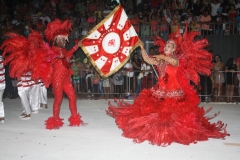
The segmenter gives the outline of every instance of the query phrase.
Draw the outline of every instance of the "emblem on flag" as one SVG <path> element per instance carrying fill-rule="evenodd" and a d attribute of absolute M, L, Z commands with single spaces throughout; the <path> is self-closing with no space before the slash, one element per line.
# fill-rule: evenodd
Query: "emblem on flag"
<path fill-rule="evenodd" d="M 132 52 L 138 45 L 139 38 L 136 32 L 130 22 L 122 6 L 119 5 L 103 20 L 90 31 L 81 41 L 80 45 L 84 52 L 87 56 L 93 65 L 102 77 L 107 77 L 118 71 L 128 60 Z"/>

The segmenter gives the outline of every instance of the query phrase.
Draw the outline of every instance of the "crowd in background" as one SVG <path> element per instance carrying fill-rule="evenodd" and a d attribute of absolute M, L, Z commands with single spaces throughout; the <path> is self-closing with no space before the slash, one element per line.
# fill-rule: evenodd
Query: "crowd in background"
<path fill-rule="evenodd" d="M 119 1 L 113 0 L 30 0 L 23 0 L 19 1 L 15 0 L 10 1 L 2 0 L 1 3 L 1 28 L 3 31 L 14 30 L 19 32 L 27 36 L 29 33 L 29 29 L 32 28 L 43 32 L 47 24 L 57 18 L 65 20 L 66 19 L 72 20 L 73 28 L 72 32 L 75 37 L 79 38 L 86 33 L 103 19 L 120 3 L 122 4 L 131 22 L 140 36 L 153 36 L 158 35 L 163 36 L 172 32 L 176 32 L 179 28 L 182 32 L 187 20 L 191 30 L 197 30 L 202 31 L 202 34 L 239 34 L 240 24 L 240 0 L 161 0 L 123 0 Z"/>
<path fill-rule="evenodd" d="M 47 24 L 55 19 L 68 20 L 72 20 L 72 30 L 70 34 L 70 41 L 74 39 L 80 39 L 87 34 L 90 29 L 91 29 L 103 19 L 121 2 L 130 20 L 139 36 L 148 37 L 159 35 L 164 38 L 170 33 L 174 33 L 178 31 L 183 32 L 187 21 L 189 25 L 189 29 L 193 31 L 201 31 L 202 35 L 207 35 L 211 34 L 220 35 L 239 34 L 240 30 L 240 0 L 175 0 L 124 0 L 120 1 L 112 0 L 23 0 L 19 1 L 15 0 L 9 1 L 1 0 L 1 37 L 5 32 L 13 31 L 27 37 L 31 29 L 37 30 L 44 36 L 44 31 Z M 72 60 L 72 68 L 74 72 L 73 83 L 77 94 L 87 93 L 88 97 L 96 99 L 109 98 L 110 93 L 116 93 L 110 97 L 121 98 L 123 93 L 128 93 L 132 95 L 137 96 L 142 89 L 151 87 L 157 82 L 156 74 L 151 66 L 142 62 L 140 55 L 136 49 L 136 52 L 126 64 L 117 73 L 104 80 L 95 70 L 87 58 L 76 56 Z M 156 54 L 155 48 L 149 48 L 149 54 Z M 225 71 L 225 66 L 220 70 Z M 230 98 L 226 101 L 233 101 Z M 212 85 L 216 87 L 215 83 Z"/>

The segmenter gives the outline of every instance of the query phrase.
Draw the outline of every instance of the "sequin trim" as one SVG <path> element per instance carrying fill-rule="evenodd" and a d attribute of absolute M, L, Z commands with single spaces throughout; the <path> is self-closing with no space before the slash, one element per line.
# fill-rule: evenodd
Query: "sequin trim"
<path fill-rule="evenodd" d="M 158 98 L 179 98 L 183 96 L 184 94 L 183 90 L 182 89 L 178 89 L 170 91 L 163 90 L 157 89 L 159 90 L 152 88 L 150 90 L 152 93 L 152 95 Z"/>

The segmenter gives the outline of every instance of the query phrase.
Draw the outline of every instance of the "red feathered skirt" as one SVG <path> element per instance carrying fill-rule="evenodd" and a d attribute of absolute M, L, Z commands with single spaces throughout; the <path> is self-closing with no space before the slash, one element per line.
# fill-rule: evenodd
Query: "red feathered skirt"
<path fill-rule="evenodd" d="M 218 113 L 209 118 L 204 115 L 212 109 L 205 110 L 203 107 L 198 106 L 199 102 L 199 98 L 196 92 L 186 79 L 180 82 L 180 85 L 183 91 L 184 95 L 182 97 L 172 98 L 168 97 L 166 98 L 162 98 L 156 97 L 151 89 L 149 90 L 144 89 L 140 94 L 135 100 L 133 104 L 130 104 L 123 101 L 116 103 L 116 107 L 109 102 L 109 107 L 106 113 L 114 118 L 115 118 L 116 123 L 123 132 L 122 136 L 133 139 L 134 142 L 139 143 L 146 141 L 149 141 L 152 145 L 165 146 L 169 145 L 173 142 L 175 142 L 187 145 L 191 143 L 195 143 L 198 141 L 205 141 L 211 138 L 219 138 L 224 139 L 224 137 L 229 135 L 226 131 L 226 125 L 220 121 L 214 123 L 210 123 L 209 120 L 217 115 Z"/>

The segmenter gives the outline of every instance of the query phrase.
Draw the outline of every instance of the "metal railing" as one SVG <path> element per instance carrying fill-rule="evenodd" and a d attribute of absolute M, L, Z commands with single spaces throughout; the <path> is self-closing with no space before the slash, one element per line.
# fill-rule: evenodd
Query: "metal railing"
<path fill-rule="evenodd" d="M 88 71 L 88 73 L 84 71 L 80 73 L 79 87 L 74 88 L 79 99 L 111 99 L 115 98 L 120 99 L 133 99 L 144 89 L 149 89 L 154 86 L 157 82 L 157 77 L 151 69 L 147 71 L 141 71 L 144 76 L 140 79 L 133 74 L 129 77 L 129 72 L 125 71 L 122 71 L 122 78 L 123 82 L 122 85 L 114 85 L 113 76 L 108 77 L 109 83 L 109 87 L 103 87 L 103 80 L 105 79 L 100 79 L 97 84 L 94 82 L 92 73 Z M 219 74 L 219 80 L 224 77 L 224 81 L 220 81 L 219 85 L 215 84 L 218 82 L 216 78 L 214 73 L 210 76 L 200 76 L 200 81 L 198 86 L 193 85 L 193 86 L 198 94 L 202 102 L 227 102 L 230 97 L 232 102 L 236 103 L 240 102 L 240 84 L 235 84 L 236 76 L 240 79 L 240 75 L 237 71 L 231 72 L 218 71 L 223 74 Z M 231 92 L 232 90 L 232 95 L 227 92 Z M 51 87 L 49 90 L 51 94 Z M 231 77 L 229 79 L 229 73 Z M 137 71 L 133 71 L 134 73 Z"/>

